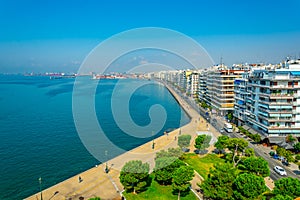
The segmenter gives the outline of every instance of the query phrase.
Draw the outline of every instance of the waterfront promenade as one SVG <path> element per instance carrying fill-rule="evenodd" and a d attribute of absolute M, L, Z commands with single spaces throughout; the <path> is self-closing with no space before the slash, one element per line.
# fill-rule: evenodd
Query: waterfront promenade
<path fill-rule="evenodd" d="M 153 140 L 132 150 L 116 157 L 103 164 L 94 167 L 88 170 L 66 180 L 42 191 L 43 199 L 59 200 L 64 199 L 70 200 L 75 199 L 87 199 L 98 196 L 102 199 L 120 199 L 123 188 L 119 180 L 119 172 L 125 163 L 131 160 L 141 160 L 150 164 L 151 172 L 153 169 L 155 155 L 158 151 L 172 147 L 177 147 L 177 139 L 180 134 L 190 134 L 192 137 L 190 149 L 193 151 L 194 140 L 197 135 L 197 131 L 206 131 L 208 130 L 213 133 L 216 138 L 220 134 L 209 124 L 183 99 L 170 87 L 166 85 L 168 89 L 181 106 L 189 116 L 191 120 L 189 123 L 179 129 L 177 129 L 154 140 L 155 148 L 152 149 Z M 36 200 L 41 199 L 41 194 L 37 193 L 27 198 L 29 200 Z M 106 163 L 109 168 L 109 173 L 105 174 Z M 83 180 L 79 183 L 79 176 Z M 208 149 L 212 151 L 212 148 Z"/>

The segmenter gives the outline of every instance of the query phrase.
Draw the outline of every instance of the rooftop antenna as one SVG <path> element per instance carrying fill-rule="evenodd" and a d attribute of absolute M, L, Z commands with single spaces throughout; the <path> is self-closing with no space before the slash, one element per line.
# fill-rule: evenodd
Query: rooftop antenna
<path fill-rule="evenodd" d="M 223 57 L 221 55 L 220 60 L 220 64 L 222 68 L 223 66 Z"/>

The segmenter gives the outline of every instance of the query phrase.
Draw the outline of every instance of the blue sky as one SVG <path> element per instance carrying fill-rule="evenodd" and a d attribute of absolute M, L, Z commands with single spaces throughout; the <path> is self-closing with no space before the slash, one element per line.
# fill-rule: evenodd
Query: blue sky
<path fill-rule="evenodd" d="M 30 0 L 18 1 L 0 0 L 0 72 L 51 71 L 76 71 L 85 57 L 98 43 L 115 34 L 129 29 L 141 27 L 162 27 L 172 29 L 188 35 L 200 43 L 208 52 L 217 63 L 222 55 L 225 63 L 229 65 L 236 62 L 278 62 L 286 56 L 300 56 L 300 12 L 296 9 L 300 8 L 300 1 L 296 0 L 278 1 L 261 0 L 243 1 L 228 0 L 220 1 L 213 0 L 209 1 L 195 0 L 180 1 L 144 0 L 119 0 L 91 1 L 87 0 L 71 1 L 44 1 Z"/>

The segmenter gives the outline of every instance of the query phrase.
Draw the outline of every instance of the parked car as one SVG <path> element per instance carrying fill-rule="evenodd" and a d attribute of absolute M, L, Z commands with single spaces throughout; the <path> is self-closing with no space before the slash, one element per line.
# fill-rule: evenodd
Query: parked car
<path fill-rule="evenodd" d="M 204 149 L 198 150 L 200 149 L 196 149 L 195 148 L 194 153 L 198 154 L 203 155 L 209 152 L 207 151 L 209 150 Z"/>
<path fill-rule="evenodd" d="M 290 165 L 288 161 L 287 160 L 283 160 L 282 163 L 283 165 L 288 166 Z"/>
<path fill-rule="evenodd" d="M 287 174 L 285 170 L 281 167 L 279 166 L 275 166 L 274 168 L 275 172 L 276 172 L 282 176 L 286 176 Z"/>
<path fill-rule="evenodd" d="M 194 153 L 199 154 L 200 154 L 200 150 L 199 149 L 195 149 L 194 152 Z"/>
<path fill-rule="evenodd" d="M 220 129 L 220 133 L 224 133 L 224 129 Z"/>
<path fill-rule="evenodd" d="M 189 152 L 190 150 L 190 149 L 183 147 L 182 150 L 184 152 Z"/>
<path fill-rule="evenodd" d="M 276 154 L 274 154 L 273 157 L 275 159 L 279 159 L 279 156 Z"/>

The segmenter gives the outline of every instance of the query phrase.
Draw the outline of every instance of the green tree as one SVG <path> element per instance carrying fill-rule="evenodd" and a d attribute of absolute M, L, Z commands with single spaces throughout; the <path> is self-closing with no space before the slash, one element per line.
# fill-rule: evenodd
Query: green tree
<path fill-rule="evenodd" d="M 155 160 L 155 167 L 154 172 L 155 176 L 155 180 L 159 183 L 163 185 L 170 185 L 172 182 L 172 177 L 175 170 L 181 166 L 185 165 L 184 162 L 175 157 L 162 157 Z"/>
<path fill-rule="evenodd" d="M 295 150 L 300 151 L 300 142 L 299 142 L 295 144 L 294 147 Z"/>
<path fill-rule="evenodd" d="M 228 136 L 222 135 L 223 136 L 219 136 L 217 141 L 214 145 L 218 150 L 222 150 L 226 148 L 228 144 L 229 138 Z"/>
<path fill-rule="evenodd" d="M 233 117 L 233 112 L 232 114 L 231 112 L 227 114 L 227 117 L 229 121 L 232 121 Z"/>
<path fill-rule="evenodd" d="M 179 148 L 170 148 L 166 151 L 167 150 L 162 150 L 156 153 L 156 157 L 155 159 L 163 157 L 174 157 L 178 158 L 181 157 L 182 153 L 183 154 L 181 149 Z"/>
<path fill-rule="evenodd" d="M 252 148 L 246 148 L 245 152 L 245 156 L 248 157 L 254 156 L 255 154 L 254 149 Z"/>
<path fill-rule="evenodd" d="M 279 195 L 281 194 L 277 195 L 276 196 L 271 198 L 270 200 L 293 200 L 293 198 L 287 195 Z"/>
<path fill-rule="evenodd" d="M 292 153 L 290 151 L 286 150 L 285 153 L 284 157 L 285 157 L 288 162 L 293 162 L 295 160 Z"/>
<path fill-rule="evenodd" d="M 141 191 L 142 191 L 147 187 L 149 179 L 149 164 L 147 163 L 142 163 L 142 161 L 138 160 L 133 160 L 128 162 L 127 161 L 123 167 L 120 173 L 120 181 L 124 187 L 126 191 L 135 193 Z"/>
<path fill-rule="evenodd" d="M 252 139 L 257 143 L 259 143 L 261 140 L 261 136 L 258 134 L 254 134 L 253 136 L 252 134 Z"/>
<path fill-rule="evenodd" d="M 92 197 L 94 198 L 89 198 L 89 200 L 101 200 L 101 198 L 99 197 Z"/>
<path fill-rule="evenodd" d="M 182 148 L 184 147 L 188 147 L 190 145 L 191 135 L 182 135 L 178 137 L 178 146 Z"/>
<path fill-rule="evenodd" d="M 238 176 L 234 182 L 233 186 L 235 199 L 243 199 L 241 200 L 248 199 L 255 199 L 268 189 L 267 188 L 265 185 L 264 179 L 261 177 L 257 176 L 253 174 L 244 173 L 239 175 Z"/>
<path fill-rule="evenodd" d="M 286 152 L 286 150 L 284 148 L 280 147 L 279 146 L 276 150 L 277 154 L 280 156 L 285 156 Z"/>
<path fill-rule="evenodd" d="M 243 162 L 243 164 L 246 170 L 247 171 L 251 173 L 255 174 L 259 176 L 266 177 L 270 175 L 270 170 L 268 164 L 269 163 L 262 158 L 260 157 L 247 157 Z"/>
<path fill-rule="evenodd" d="M 287 142 L 293 142 L 297 139 L 295 138 L 294 138 L 291 134 L 287 136 L 286 141 Z"/>
<path fill-rule="evenodd" d="M 248 148 L 248 142 L 241 138 L 229 138 L 228 142 L 227 147 L 232 153 L 232 161 L 235 167 L 239 163 L 241 159 L 244 156 L 245 152 L 247 146 Z"/>
<path fill-rule="evenodd" d="M 209 147 L 210 145 L 209 144 L 212 138 L 212 136 L 208 135 L 206 135 L 204 141 L 202 145 L 202 148 L 200 149 L 205 149 Z"/>
<path fill-rule="evenodd" d="M 173 191 L 176 192 L 178 192 L 178 199 L 180 199 L 180 193 L 188 190 L 190 186 L 190 181 L 193 179 L 194 175 L 194 171 L 190 166 L 184 165 L 185 166 L 181 166 L 174 172 L 172 182 Z"/>
<path fill-rule="evenodd" d="M 227 163 L 225 164 L 220 164 L 214 165 L 215 169 L 211 169 L 208 178 L 204 180 L 204 181 L 200 186 L 204 193 L 204 196 L 212 199 L 221 200 L 232 199 L 233 193 L 233 191 L 232 186 L 237 175 L 237 169 L 233 167 L 231 163 Z"/>
<path fill-rule="evenodd" d="M 293 154 L 289 151 L 281 147 L 278 147 L 276 150 L 277 154 L 280 156 L 281 156 L 285 157 L 288 162 L 292 162 L 294 161 Z"/>
<path fill-rule="evenodd" d="M 195 143 L 194 147 L 198 149 L 201 149 L 203 145 L 206 135 L 198 135 L 195 141 Z"/>
<path fill-rule="evenodd" d="M 300 195 L 300 180 L 296 178 L 293 178 L 290 177 L 286 178 L 282 178 L 276 181 L 275 182 L 275 189 L 274 187 L 273 192 L 275 195 L 279 195 L 279 194 L 284 196 L 287 195 L 293 198 L 299 197 Z"/>

